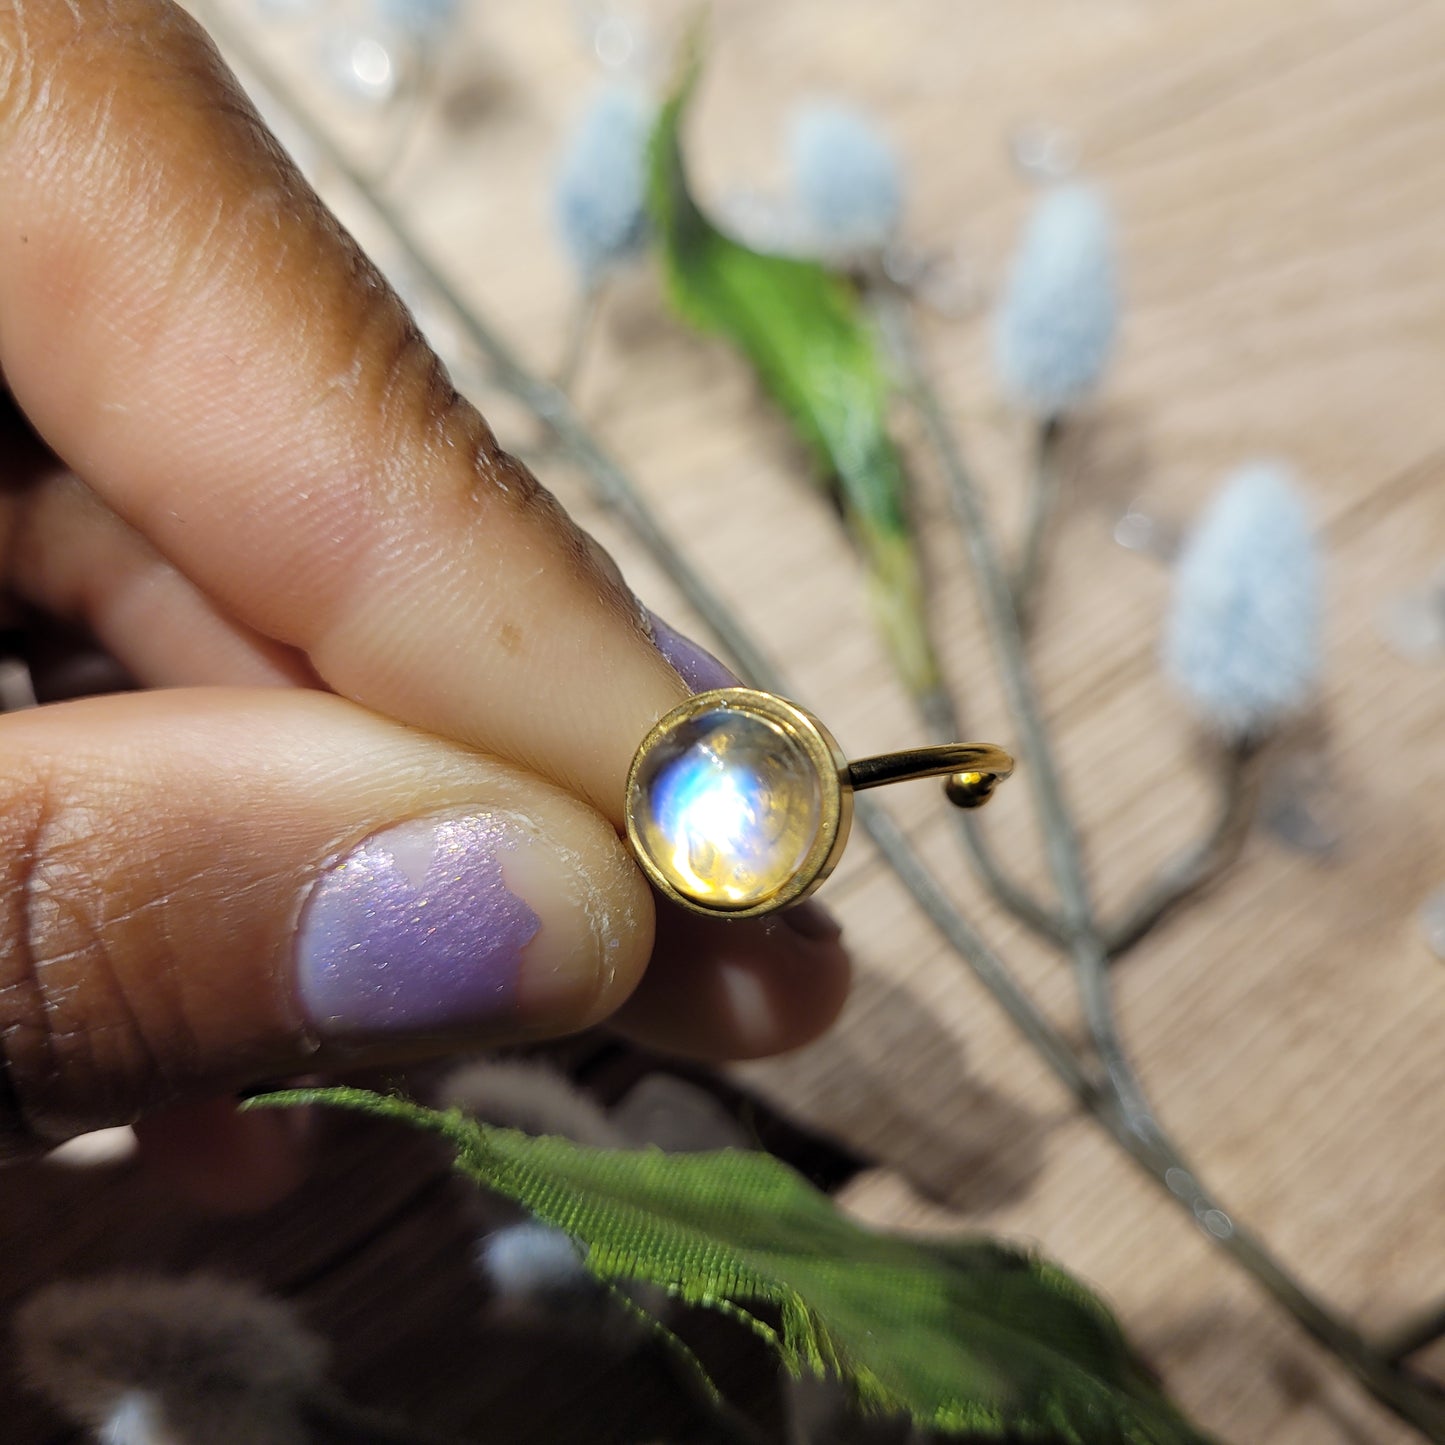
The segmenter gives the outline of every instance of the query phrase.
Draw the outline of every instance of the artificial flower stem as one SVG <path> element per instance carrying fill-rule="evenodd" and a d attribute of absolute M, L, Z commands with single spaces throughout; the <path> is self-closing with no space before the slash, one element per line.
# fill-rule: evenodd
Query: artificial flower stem
<path fill-rule="evenodd" d="M 1053 519 L 1057 510 L 1062 480 L 1061 457 L 1062 418 L 1054 415 L 1039 422 L 1035 432 L 1028 493 L 1028 508 L 1023 538 L 1011 585 L 1014 607 L 1020 631 L 1027 637 L 1033 626 L 1039 589 L 1046 567 L 1047 544 Z"/>
<path fill-rule="evenodd" d="M 382 223 L 420 281 L 451 311 L 473 346 L 488 360 L 495 383 L 519 400 L 554 435 L 561 449 L 589 480 L 597 500 L 620 520 L 718 638 L 740 675 L 753 685 L 788 695 L 789 689 L 761 647 L 670 538 L 634 481 L 596 442 L 564 393 L 524 367 L 504 342 L 476 315 L 423 253 L 400 214 L 370 186 L 290 89 L 241 38 L 225 27 L 225 44 L 307 133 L 319 153 Z M 1098 1086 L 1071 1047 L 960 912 L 891 817 L 873 798 L 857 797 L 854 814 L 926 914 L 994 996 L 1018 1029 L 1047 1061 L 1081 1107 L 1091 1108 Z"/>
<path fill-rule="evenodd" d="M 1213 1199 L 1156 1119 L 1126 1052 L 1117 1025 L 1106 953 L 1087 890 L 1082 851 L 1057 771 L 1037 700 L 1011 592 L 980 497 L 940 400 L 921 362 L 902 301 L 892 296 L 881 306 L 881 318 L 895 350 L 907 386 L 943 470 L 974 564 L 975 578 L 1009 706 L 1017 727 L 1045 834 L 1049 860 L 1061 898 L 1086 1026 L 1108 1079 L 1104 1103 L 1092 1111 L 1136 1163 L 1175 1200 L 1314 1337 L 1339 1356 L 1374 1395 L 1434 1441 L 1445 1441 L 1445 1403 L 1369 1347 L 1362 1336 L 1311 1294 Z"/>
<path fill-rule="evenodd" d="M 1105 931 L 1105 947 L 1111 961 L 1116 961 L 1131 950 L 1175 910 L 1216 881 L 1240 856 L 1256 815 L 1259 793 L 1258 769 L 1254 765 L 1259 747 L 1248 741 L 1227 743 L 1221 747 L 1219 793 L 1215 816 L 1207 832 L 1198 841 L 1167 862 L 1124 911 L 1119 921 Z"/>

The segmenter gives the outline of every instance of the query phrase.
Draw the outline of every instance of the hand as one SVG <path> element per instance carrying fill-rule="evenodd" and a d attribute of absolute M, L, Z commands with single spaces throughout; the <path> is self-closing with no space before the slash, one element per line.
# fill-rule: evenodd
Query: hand
<path fill-rule="evenodd" d="M 612 565 L 457 395 L 394 296 L 273 144 L 198 27 L 164 0 L 0 4 L 0 363 L 16 406 L 5 416 L 0 526 L 9 589 L 27 606 L 82 623 L 147 691 L 58 703 L 0 717 L 0 1029 L 7 1086 L 0 1110 L 12 1153 L 181 1100 L 225 1093 L 258 1080 L 572 1031 L 606 1018 L 651 1043 L 708 1057 L 755 1055 L 803 1043 L 832 1021 L 846 990 L 847 966 L 833 927 L 814 911 L 757 924 L 720 924 L 658 908 L 618 836 L 626 768 L 642 734 L 688 690 Z M 665 629 L 657 637 L 684 672 L 709 660 Z"/>

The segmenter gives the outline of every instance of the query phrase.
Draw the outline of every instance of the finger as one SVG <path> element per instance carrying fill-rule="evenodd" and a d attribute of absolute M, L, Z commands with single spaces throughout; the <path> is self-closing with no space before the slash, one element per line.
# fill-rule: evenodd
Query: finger
<path fill-rule="evenodd" d="M 86 6 L 10 7 L 0 21 L 13 72 L 0 113 L 0 175 L 8 219 L 0 234 L 0 353 L 14 393 L 46 439 L 101 496 L 223 608 L 254 630 L 306 653 L 328 686 L 384 712 L 511 759 L 591 800 L 617 824 L 630 753 L 653 720 L 685 695 L 679 679 L 650 644 L 633 600 L 595 564 L 583 537 L 527 472 L 500 451 L 481 417 L 457 396 L 402 308 L 271 142 L 193 23 L 161 0 L 110 0 L 102 24 Z"/>
<path fill-rule="evenodd" d="M 609 824 L 553 785 L 314 691 L 204 689 L 155 692 L 69 703 L 0 718 L 0 1026 L 6 1077 L 33 1137 L 52 1140 L 185 1097 L 299 1072 L 422 1056 L 468 1041 L 497 1042 L 580 1029 L 612 1012 L 637 982 L 653 941 L 651 897 Z"/>
<path fill-rule="evenodd" d="M 82 625 L 141 686 L 230 685 L 242 686 L 315 685 L 315 677 L 304 657 L 234 622 L 130 526 L 120 519 L 74 476 L 58 468 L 13 500 L 14 511 L 5 573 L 20 598 L 56 616 Z"/>
<path fill-rule="evenodd" d="M 107 26 L 76 26 L 59 6 L 0 19 L 29 59 L 0 114 L 0 174 L 12 223 L 0 230 L 0 352 L 17 393 L 50 441 L 92 486 L 225 610 L 256 631 L 306 651 L 325 683 L 377 709 L 516 761 L 586 797 L 618 824 L 628 761 L 650 722 L 683 696 L 683 683 L 650 643 L 633 602 L 542 490 L 501 452 L 477 415 L 457 399 L 397 303 L 262 134 L 252 114 L 180 12 L 145 0 L 112 0 Z M 739 923 L 726 938 L 740 952 L 758 929 Z"/>
<path fill-rule="evenodd" d="M 652 1048 L 711 1061 L 760 1057 L 793 1050 L 823 1033 L 836 1019 L 846 1000 L 850 978 L 850 962 L 839 945 L 840 929 L 823 910 L 809 901 L 749 930 L 673 909 L 657 911 L 657 960 L 609 1026 Z"/>
<path fill-rule="evenodd" d="M 57 475 L 28 494 L 17 547 L 16 583 L 31 601 L 87 622 L 140 682 L 153 686 L 236 682 L 262 685 L 293 680 L 302 669 L 296 658 L 230 624 L 135 532 L 105 510 L 88 490 L 68 475 Z M 752 1057 L 795 1047 L 823 1032 L 840 1007 L 849 971 L 831 926 L 800 936 L 794 916 L 784 916 L 784 930 L 715 925 L 681 914 L 660 934 L 650 974 L 619 1027 L 654 1046 L 706 1058 Z M 713 659 L 654 617 L 654 626 L 678 669 L 697 685 L 724 686 L 737 682 Z M 200 1178 L 192 1196 L 205 1195 L 215 1171 L 198 1167 Z M 166 1159 L 200 1158 L 192 1150 L 170 1150 Z M 228 1122 L 227 1133 L 243 1136 L 247 1123 Z"/>
<path fill-rule="evenodd" d="M 312 1118 L 309 1110 L 241 1112 L 235 1100 L 226 1096 L 177 1105 L 136 1122 L 139 1160 L 155 1180 L 213 1215 L 253 1214 L 290 1194 L 305 1178 Z"/>

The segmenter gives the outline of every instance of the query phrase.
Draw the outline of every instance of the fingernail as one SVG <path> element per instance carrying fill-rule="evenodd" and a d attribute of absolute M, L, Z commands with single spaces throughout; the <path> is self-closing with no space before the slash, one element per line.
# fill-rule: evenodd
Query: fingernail
<path fill-rule="evenodd" d="M 656 647 L 694 693 L 740 685 L 740 679 L 718 659 L 702 647 L 674 629 L 649 609 L 645 611 Z"/>
<path fill-rule="evenodd" d="M 830 911 L 814 900 L 810 899 L 777 913 L 778 920 L 804 939 L 816 942 L 833 942 L 840 938 L 843 930 Z"/>
<path fill-rule="evenodd" d="M 322 1036 L 479 1031 L 536 1024 L 598 988 L 594 954 L 560 926 L 547 938 L 538 912 L 539 894 L 557 886 L 558 855 L 543 848 L 524 818 L 491 811 L 411 820 L 373 835 L 319 877 L 304 907 L 297 942 L 297 989 L 307 1017 Z"/>

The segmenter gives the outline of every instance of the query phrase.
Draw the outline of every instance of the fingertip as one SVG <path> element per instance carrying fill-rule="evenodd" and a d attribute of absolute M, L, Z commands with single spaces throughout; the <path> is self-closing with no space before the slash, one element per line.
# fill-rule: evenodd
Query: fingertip
<path fill-rule="evenodd" d="M 358 1067 L 576 1031 L 607 1015 L 631 993 L 653 949 L 652 895 L 610 823 L 577 799 L 524 772 L 376 717 L 340 698 L 301 689 L 185 689 L 92 699 L 7 715 L 0 730 L 0 799 L 9 871 L 0 890 L 0 992 L 9 992 L 7 1064 L 29 1131 L 40 1141 L 131 1117 L 182 1095 L 214 1095 L 262 1079 L 322 1068 Z M 204 1160 L 218 1136 L 255 1149 L 258 1178 L 272 1174 L 266 1130 L 208 1113 L 184 1132 L 185 1114 L 155 1138 L 150 1152 L 169 1167 L 188 1149 Z M 23 958 L 49 979 L 50 993 L 27 989 Z M 15 905 L 28 889 L 44 902 L 29 913 Z"/>
<path fill-rule="evenodd" d="M 824 927 L 815 912 L 802 931 L 788 922 L 786 913 L 769 919 L 738 922 L 711 919 L 668 906 L 658 908 L 655 959 L 637 990 L 619 1012 L 613 1024 L 622 1034 L 653 1047 L 711 1061 L 747 1059 L 788 1052 L 810 1042 L 831 1027 L 847 1001 L 852 964 L 836 925 Z"/>
<path fill-rule="evenodd" d="M 369 835 L 321 873 L 303 906 L 297 935 L 296 974 L 299 1003 L 310 1027 L 326 1045 L 363 1045 L 393 1040 L 463 1037 L 497 1040 L 574 1032 L 608 1015 L 630 995 L 646 965 L 653 939 L 651 894 L 612 829 L 599 815 L 543 784 L 525 809 L 497 804 L 410 818 Z"/>

